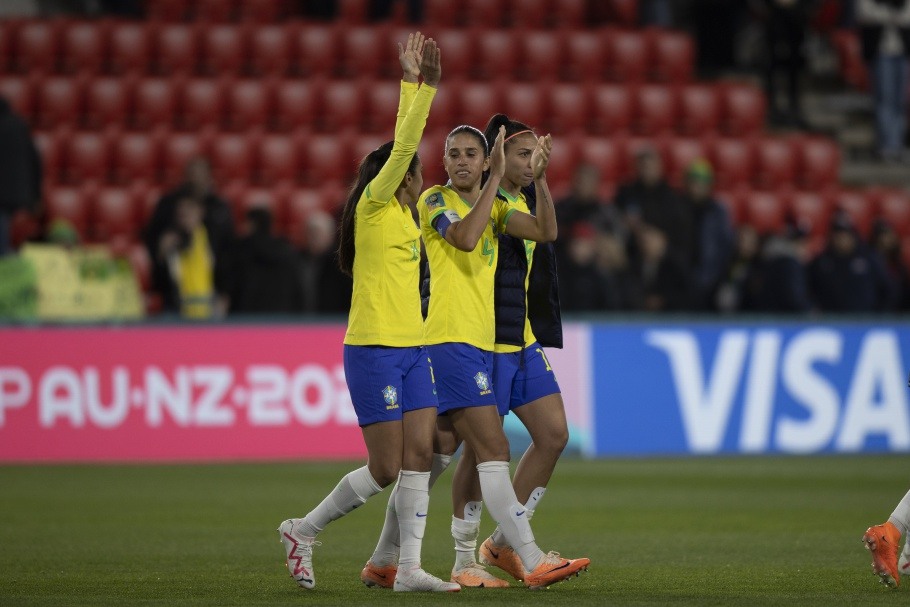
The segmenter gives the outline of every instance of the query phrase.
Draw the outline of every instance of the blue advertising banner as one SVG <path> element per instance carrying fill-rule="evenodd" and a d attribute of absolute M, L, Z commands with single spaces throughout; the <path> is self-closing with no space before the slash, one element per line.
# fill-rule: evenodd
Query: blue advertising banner
<path fill-rule="evenodd" d="M 681 324 L 593 325 L 591 345 L 596 455 L 722 454 L 779 453 L 793 454 L 910 451 L 910 392 L 907 387 L 907 373 L 910 360 L 910 324 L 749 324 Z"/>

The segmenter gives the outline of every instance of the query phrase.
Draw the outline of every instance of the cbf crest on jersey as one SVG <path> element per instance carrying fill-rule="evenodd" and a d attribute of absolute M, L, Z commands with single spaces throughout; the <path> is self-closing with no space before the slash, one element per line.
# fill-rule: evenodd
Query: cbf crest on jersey
<path fill-rule="evenodd" d="M 481 392 L 480 393 L 481 395 L 485 395 L 490 393 L 490 381 L 488 375 L 484 372 L 479 372 L 473 377 L 476 383 Z"/>
<path fill-rule="evenodd" d="M 442 195 L 438 192 L 431 194 L 427 199 L 426 202 L 428 209 L 440 208 L 444 206 L 444 201 Z"/>
<path fill-rule="evenodd" d="M 384 399 L 387 404 L 387 410 L 395 409 L 398 408 L 397 399 L 397 391 L 395 387 L 391 386 L 388 386 L 383 389 L 382 393 Z"/>

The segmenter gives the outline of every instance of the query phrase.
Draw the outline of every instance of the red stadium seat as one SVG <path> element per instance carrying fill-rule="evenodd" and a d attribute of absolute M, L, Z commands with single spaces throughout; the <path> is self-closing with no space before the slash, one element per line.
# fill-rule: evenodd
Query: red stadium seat
<path fill-rule="evenodd" d="M 799 176 L 801 184 L 808 188 L 817 188 L 837 184 L 839 179 L 841 156 L 840 148 L 835 141 L 822 137 L 811 137 L 802 142 L 800 146 L 800 167 Z"/>
<path fill-rule="evenodd" d="M 561 41 L 555 32 L 545 31 L 524 31 L 519 39 L 520 58 L 519 62 L 520 68 L 519 72 L 525 80 L 535 82 L 556 80 L 562 77 L 561 73 L 565 64 L 565 60 L 563 56 Z"/>
<path fill-rule="evenodd" d="M 131 240 L 139 236 L 140 229 L 138 207 L 130 190 L 122 188 L 102 188 L 94 198 L 93 212 L 94 222 L 93 239 L 100 242 L 109 242 L 113 237 L 124 236 Z"/>
<path fill-rule="evenodd" d="M 450 27 L 463 24 L 459 20 L 464 17 L 464 8 L 448 0 L 424 0 L 424 20 L 427 25 L 435 28 L 444 27 Z"/>
<path fill-rule="evenodd" d="M 33 137 L 37 148 L 42 160 L 43 181 L 47 184 L 55 184 L 62 181 L 62 149 L 65 142 L 66 135 L 53 132 L 36 132 Z"/>
<path fill-rule="evenodd" d="M 502 94 L 504 112 L 512 119 L 525 123 L 533 129 L 540 130 L 544 122 L 548 117 L 549 110 L 546 96 L 541 94 L 537 85 L 529 83 L 513 83 L 506 84 L 502 88 Z"/>
<path fill-rule="evenodd" d="M 83 122 L 85 127 L 97 130 L 110 126 L 120 126 L 125 124 L 130 114 L 130 87 L 123 79 L 110 77 L 94 79 L 87 84 L 85 95 L 85 110 L 83 114 Z"/>
<path fill-rule="evenodd" d="M 338 21 L 347 25 L 360 25 L 366 23 L 368 16 L 370 0 L 346 0 L 338 4 Z"/>
<path fill-rule="evenodd" d="M 284 0 L 243 0 L 239 5 L 239 18 L 243 21 L 249 21 L 262 24 L 265 23 L 275 23 L 285 16 L 287 4 Z"/>
<path fill-rule="evenodd" d="M 363 134 L 359 134 L 352 140 L 351 150 L 351 154 L 355 164 L 358 165 L 364 157 L 391 139 L 386 136 L 378 134 L 371 135 Z M 431 131 L 425 131 L 428 136 Z M 426 160 L 422 158 L 424 163 Z M 441 153 L 438 155 L 441 157 Z"/>
<path fill-rule="evenodd" d="M 576 131 L 587 131 L 591 124 L 590 87 L 583 87 L 576 84 L 559 83 L 545 88 L 549 95 L 549 120 L 544 121 L 551 132 L 560 137 Z"/>
<path fill-rule="evenodd" d="M 321 120 L 322 114 L 321 91 L 324 83 L 320 81 L 304 80 L 286 80 L 278 82 L 275 92 L 275 109 L 272 124 L 273 129 L 280 132 L 287 132 Z"/>
<path fill-rule="evenodd" d="M 134 110 L 133 123 L 136 128 L 143 130 L 157 126 L 170 125 L 173 121 L 177 106 L 176 101 L 176 96 L 173 84 L 169 79 L 161 78 L 150 78 L 139 81 L 135 88 L 134 101 Z"/>
<path fill-rule="evenodd" d="M 579 162 L 592 165 L 598 168 L 602 185 L 611 192 L 622 178 L 624 171 L 623 163 L 627 153 L 621 149 L 620 140 L 600 137 L 587 137 L 582 140 L 579 155 Z"/>
<path fill-rule="evenodd" d="M 138 181 L 153 183 L 158 180 L 159 165 L 161 149 L 160 142 L 156 137 L 143 133 L 127 133 L 119 137 L 113 144 L 113 178 L 116 183 L 130 185 Z"/>
<path fill-rule="evenodd" d="M 542 28 L 547 26 L 552 14 L 562 11 L 552 10 L 556 7 L 551 6 L 551 0 L 511 0 L 508 13 L 508 21 L 512 27 L 523 30 L 533 30 Z"/>
<path fill-rule="evenodd" d="M 812 191 L 797 191 L 790 196 L 789 205 L 790 213 L 798 226 L 809 230 L 810 234 L 815 237 L 823 236 L 827 233 L 832 209 L 830 198 L 818 192 Z"/>
<path fill-rule="evenodd" d="M 31 75 L 36 72 L 41 72 L 46 74 L 54 72 L 56 68 L 58 51 L 57 42 L 58 23 L 46 20 L 24 22 L 18 29 L 13 54 L 15 66 L 19 73 Z"/>
<path fill-rule="evenodd" d="M 502 104 L 499 87 L 487 83 L 477 82 L 467 82 L 458 89 L 460 114 L 461 118 L 459 123 L 474 126 L 482 131 L 489 120 L 495 114 L 501 112 Z"/>
<path fill-rule="evenodd" d="M 158 29 L 155 50 L 157 73 L 163 76 L 169 76 L 193 73 L 196 68 L 198 50 L 197 31 L 193 26 L 181 24 L 165 24 Z"/>
<path fill-rule="evenodd" d="M 475 75 L 482 80 L 510 80 L 516 75 L 519 55 L 518 44 L 520 34 L 514 33 L 507 30 L 501 30 L 489 29 L 475 37 L 478 50 L 477 69 Z"/>
<path fill-rule="evenodd" d="M 189 15 L 189 8 L 190 0 L 153 0 L 145 3 L 146 15 L 148 19 L 169 22 L 177 22 L 185 20 Z"/>
<path fill-rule="evenodd" d="M 338 31 L 330 26 L 313 24 L 306 25 L 295 32 L 294 36 L 296 39 L 292 45 L 294 56 L 294 64 L 299 74 L 307 76 L 331 74 L 340 69 Z"/>
<path fill-rule="evenodd" d="M 63 219 L 71 223 L 80 235 L 86 237 L 90 219 L 90 211 L 81 187 L 56 187 L 48 192 L 44 201 L 47 213 L 47 218 L 49 223 L 59 219 Z"/>
<path fill-rule="evenodd" d="M 444 166 L 443 159 L 445 151 L 445 142 L 449 131 L 445 130 L 426 131 L 420 143 L 418 151 L 423 167 L 424 190 L 432 184 L 444 184 L 448 179 Z M 360 161 L 362 155 L 356 159 Z M 364 150 L 356 150 L 360 153 Z"/>
<path fill-rule="evenodd" d="M 42 81 L 37 87 L 37 125 L 41 128 L 55 128 L 76 124 L 81 113 L 82 107 L 82 88 L 77 80 L 64 77 L 51 77 Z"/>
<path fill-rule="evenodd" d="M 574 32 L 581 33 L 584 28 L 588 26 L 587 19 L 587 0 L 558 0 L 558 10 L 552 12 L 548 17 L 556 28 Z"/>
<path fill-rule="evenodd" d="M 369 86 L 358 82 L 346 80 L 338 80 L 327 83 L 324 89 L 324 96 L 323 119 L 317 126 L 325 132 L 335 132 L 348 127 L 353 127 L 357 130 L 361 130 L 361 126 L 365 120 L 364 113 L 364 107 L 365 93 L 369 90 Z"/>
<path fill-rule="evenodd" d="M 246 28 L 234 25 L 223 24 L 209 27 L 203 31 L 201 38 L 202 56 L 202 72 L 211 76 L 219 76 L 227 74 L 236 74 L 241 72 L 249 56 L 248 46 L 248 32 Z"/>
<path fill-rule="evenodd" d="M 664 85 L 649 85 L 639 87 L 637 93 L 636 131 L 642 135 L 653 136 L 671 133 L 676 122 L 676 96 L 674 91 L 671 87 Z"/>
<path fill-rule="evenodd" d="M 324 194 L 322 190 L 315 188 L 295 189 L 288 196 L 286 206 L 287 217 L 285 235 L 294 243 L 299 245 L 303 241 L 307 219 L 312 213 L 322 210 L 324 202 Z"/>
<path fill-rule="evenodd" d="M 348 144 L 349 138 L 343 135 L 333 134 L 315 134 L 305 138 L 302 142 L 301 150 L 303 155 L 304 177 L 306 183 L 312 186 L 323 186 L 327 183 L 335 182 L 348 183 L 353 176 L 354 162 Z"/>
<path fill-rule="evenodd" d="M 745 213 L 744 221 L 752 226 L 761 234 L 767 234 L 776 233 L 783 229 L 787 218 L 787 206 L 782 196 L 776 192 L 753 191 L 745 196 L 744 214 Z"/>
<path fill-rule="evenodd" d="M 723 87 L 721 93 L 724 106 L 724 120 L 723 129 L 726 134 L 733 136 L 747 136 L 756 134 L 764 128 L 766 105 L 764 94 L 757 88 L 751 85 L 739 84 L 728 84 Z"/>
<path fill-rule="evenodd" d="M 133 72 L 149 72 L 151 67 L 151 29 L 144 24 L 138 23 L 122 22 L 111 28 L 109 42 L 108 69 L 112 74 L 121 75 Z"/>
<path fill-rule="evenodd" d="M 387 42 L 387 34 L 381 29 L 374 26 L 343 28 L 340 36 L 341 50 L 341 74 L 348 77 L 363 76 L 379 76 L 391 60 L 391 51 Z"/>
<path fill-rule="evenodd" d="M 274 87 L 271 82 L 263 79 L 247 79 L 232 82 L 226 87 L 227 101 L 227 124 L 230 129 L 238 131 L 264 127 L 268 122 L 272 113 L 274 94 Z"/>
<path fill-rule="evenodd" d="M 638 23 L 638 0 L 610 0 L 605 3 L 608 9 L 610 20 L 625 27 L 635 27 Z"/>
<path fill-rule="evenodd" d="M 193 131 L 203 126 L 212 125 L 217 126 L 221 124 L 224 112 L 226 81 L 217 79 L 193 79 L 186 82 L 182 95 L 180 124 L 184 130 Z"/>
<path fill-rule="evenodd" d="M 628 87 L 619 85 L 599 85 L 594 88 L 592 96 L 592 115 L 595 133 L 611 135 L 628 133 L 631 128 L 633 119 L 633 97 Z"/>
<path fill-rule="evenodd" d="M 425 131 L 445 130 L 447 133 L 457 126 L 464 123 L 460 119 L 460 96 L 457 94 L 437 94 L 434 98 L 431 110 L 427 120 Z M 386 118 L 386 129 L 381 132 L 392 134 L 389 128 L 393 123 L 391 118 Z M 458 83 L 450 83 L 453 92 L 457 90 L 464 84 L 460 82 Z M 481 129 L 481 131 L 484 124 L 471 125 Z"/>
<path fill-rule="evenodd" d="M 214 175 L 217 182 L 226 182 L 230 180 L 248 181 L 252 178 L 254 162 L 253 152 L 257 144 L 255 139 L 242 134 L 220 134 L 213 139 L 211 149 L 211 157 Z"/>
<path fill-rule="evenodd" d="M 283 182 L 289 182 L 296 181 L 301 175 L 299 160 L 298 142 L 292 137 L 280 134 L 265 135 L 259 142 L 258 150 L 257 169 L 257 183 L 268 186 Z"/>
<path fill-rule="evenodd" d="M 793 185 L 798 169 L 798 160 L 794 149 L 790 142 L 783 138 L 766 138 L 759 141 L 756 148 L 756 152 L 758 167 L 758 172 L 754 181 L 756 186 L 764 188 L 776 188 Z"/>
<path fill-rule="evenodd" d="M 165 139 L 162 146 L 162 165 L 164 183 L 169 186 L 174 185 L 182 181 L 186 167 L 189 161 L 197 157 L 206 155 L 207 147 L 205 140 L 197 135 L 190 133 L 174 133 Z"/>
<path fill-rule="evenodd" d="M 387 133 L 391 135 L 398 109 L 400 93 L 400 85 L 396 82 L 387 82 L 375 81 L 369 87 L 369 94 L 366 99 L 367 106 L 364 112 L 365 124 L 365 131 L 372 133 Z M 434 100 L 431 114 L 438 110 Z"/>
<path fill-rule="evenodd" d="M 260 76 L 267 75 L 285 75 L 289 69 L 291 53 L 291 38 L 289 29 L 279 25 L 255 27 L 251 33 L 250 48 L 250 61 L 252 73 Z"/>
<path fill-rule="evenodd" d="M 889 190 L 883 191 L 879 197 L 879 209 L 882 218 L 900 234 L 906 236 L 910 236 L 910 194 L 904 190 Z"/>
<path fill-rule="evenodd" d="M 445 78 L 467 78 L 471 76 L 471 72 L 476 66 L 476 53 L 477 49 L 475 31 L 463 29 L 445 29 L 438 32 L 434 37 L 445 56 L 443 60 L 445 64 Z M 391 44 L 388 48 L 396 48 Z M 434 98 L 434 109 L 436 103 Z M 485 35 L 481 33 L 477 35 Z"/>
<path fill-rule="evenodd" d="M 194 0 L 193 5 L 194 11 L 194 17 L 197 22 L 220 23 L 224 23 L 232 20 L 235 15 L 235 9 L 234 0 Z"/>
<path fill-rule="evenodd" d="M 670 141 L 667 149 L 669 162 L 666 168 L 670 183 L 676 187 L 683 187 L 687 170 L 694 161 L 700 159 L 708 159 L 708 147 L 703 140 L 694 138 L 675 138 Z"/>
<path fill-rule="evenodd" d="M 750 183 L 755 169 L 754 146 L 753 141 L 736 138 L 720 138 L 714 144 L 714 152 L 712 156 L 712 162 L 715 168 L 715 182 L 718 188 L 727 190 L 733 188 L 743 186 Z"/>
<path fill-rule="evenodd" d="M 106 137 L 100 134 L 92 132 L 77 132 L 67 139 L 65 150 L 65 174 L 69 183 L 79 184 L 94 180 L 106 180 L 110 171 L 110 144 Z"/>
<path fill-rule="evenodd" d="M 140 287 L 144 293 L 151 289 L 151 260 L 149 256 L 148 251 L 143 243 L 136 242 L 131 244 L 127 252 L 127 258 L 132 268 Z"/>
<path fill-rule="evenodd" d="M 555 191 L 566 191 L 569 187 L 578 164 L 578 160 L 580 153 L 580 144 L 581 138 L 568 137 L 554 140 L 553 147 L 546 173 L 550 187 Z"/>
<path fill-rule="evenodd" d="M 864 237 L 868 236 L 871 230 L 872 223 L 878 214 L 877 204 L 874 197 L 868 197 L 863 191 L 857 190 L 840 190 L 834 194 L 834 209 L 845 212 L 849 215 L 860 234 Z"/>
<path fill-rule="evenodd" d="M 680 119 L 678 125 L 678 132 L 692 136 L 701 136 L 716 132 L 720 124 L 721 118 L 720 100 L 715 86 L 703 84 L 690 84 L 681 88 L 679 92 Z"/>
<path fill-rule="evenodd" d="M 12 53 L 16 24 L 10 21 L 0 22 L 0 74 L 6 74 L 13 70 Z"/>
<path fill-rule="evenodd" d="M 458 5 L 464 12 L 466 16 L 468 25 L 473 25 L 491 29 L 505 26 L 506 16 L 507 11 L 505 2 L 491 2 L 488 0 L 466 0 Z"/>
<path fill-rule="evenodd" d="M 652 79 L 659 82 L 678 83 L 676 84 L 687 83 L 691 80 L 694 68 L 694 48 L 692 39 L 686 32 L 657 30 L 650 31 L 650 38 L 654 63 Z"/>
<path fill-rule="evenodd" d="M 597 33 L 591 31 L 581 30 L 576 31 L 570 30 L 565 36 L 566 61 L 564 75 L 571 80 L 585 83 L 598 82 L 603 78 L 606 66 L 605 57 L 605 44 L 603 38 Z"/>
<path fill-rule="evenodd" d="M 647 76 L 647 67 L 650 62 L 647 40 L 644 34 L 638 31 L 626 30 L 618 30 L 610 28 L 602 32 L 608 62 L 607 69 L 607 76 L 612 82 L 627 83 L 636 83 L 644 81 Z"/>
<path fill-rule="evenodd" d="M 106 28 L 98 23 L 77 21 L 69 23 L 63 27 L 61 46 L 61 61 L 63 70 L 68 73 L 77 73 L 83 70 L 93 73 L 99 73 L 103 65 L 106 50 L 105 46 Z"/>
<path fill-rule="evenodd" d="M 0 96 L 4 97 L 10 104 L 15 112 L 24 118 L 26 121 L 31 122 L 33 118 L 35 106 L 34 92 L 32 82 L 25 77 L 10 76 L 0 77 Z"/>

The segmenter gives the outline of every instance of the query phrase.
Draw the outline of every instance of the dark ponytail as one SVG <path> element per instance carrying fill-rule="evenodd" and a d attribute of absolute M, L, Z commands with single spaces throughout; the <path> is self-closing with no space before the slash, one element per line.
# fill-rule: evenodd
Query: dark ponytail
<path fill-rule="evenodd" d="M 525 124 L 511 119 L 505 114 L 496 114 L 491 117 L 484 130 L 484 135 L 487 141 L 488 150 L 492 148 L 501 126 L 505 126 L 505 139 L 522 131 L 531 131 L 532 129 Z"/>
<path fill-rule="evenodd" d="M 342 272 L 353 277 L 353 269 L 355 254 L 355 220 L 357 205 L 366 187 L 376 176 L 390 158 L 394 142 L 390 140 L 371 152 L 361 160 L 356 179 L 350 190 L 344 205 L 339 231 L 338 262 Z M 415 153 L 410 162 L 407 172 L 413 174 L 416 170 L 419 156 Z"/>

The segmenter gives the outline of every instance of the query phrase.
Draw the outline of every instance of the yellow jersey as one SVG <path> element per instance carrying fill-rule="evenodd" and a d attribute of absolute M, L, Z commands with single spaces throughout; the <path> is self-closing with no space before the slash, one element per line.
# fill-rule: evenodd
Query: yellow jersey
<path fill-rule="evenodd" d="M 436 89 L 425 84 L 418 89 L 417 84 L 402 82 L 400 102 L 394 144 L 390 157 L 374 179 L 367 185 L 357 204 L 355 219 L 355 254 L 353 266 L 353 292 L 348 325 L 344 343 L 348 345 L 375 345 L 399 347 L 421 346 L 425 343 L 419 288 L 420 272 L 420 232 L 408 207 L 403 207 L 394 195 L 406 173 L 413 156 L 417 150 Z"/>
<path fill-rule="evenodd" d="M 537 242 L 525 239 L 524 244 L 525 253 L 527 257 L 527 264 L 528 268 L 525 278 L 525 317 L 524 340 L 524 347 L 531 345 L 536 341 L 527 312 L 527 293 L 531 268 L 535 249 Z M 501 188 L 498 191 L 498 197 L 506 201 L 510 208 L 524 213 L 531 214 L 524 193 L 520 192 L 517 197 L 513 197 Z M 495 352 L 500 353 L 506 353 L 517 352 L 523 349 L 522 347 L 506 344 L 501 344 L 497 343 L 495 346 Z"/>
<path fill-rule="evenodd" d="M 417 205 L 421 229 L 426 249 L 430 273 L 430 302 L 425 327 L 427 344 L 454 343 L 466 343 L 487 351 L 493 351 L 495 339 L 494 285 L 498 247 L 497 235 L 504 230 L 509 218 L 514 211 L 504 200 L 497 198 L 494 202 L 491 216 L 475 249 L 469 252 L 462 251 L 451 245 L 438 233 L 433 224 L 437 218 L 444 214 L 454 223 L 464 217 L 473 209 L 457 192 L 447 186 L 435 186 L 422 194 Z"/>

